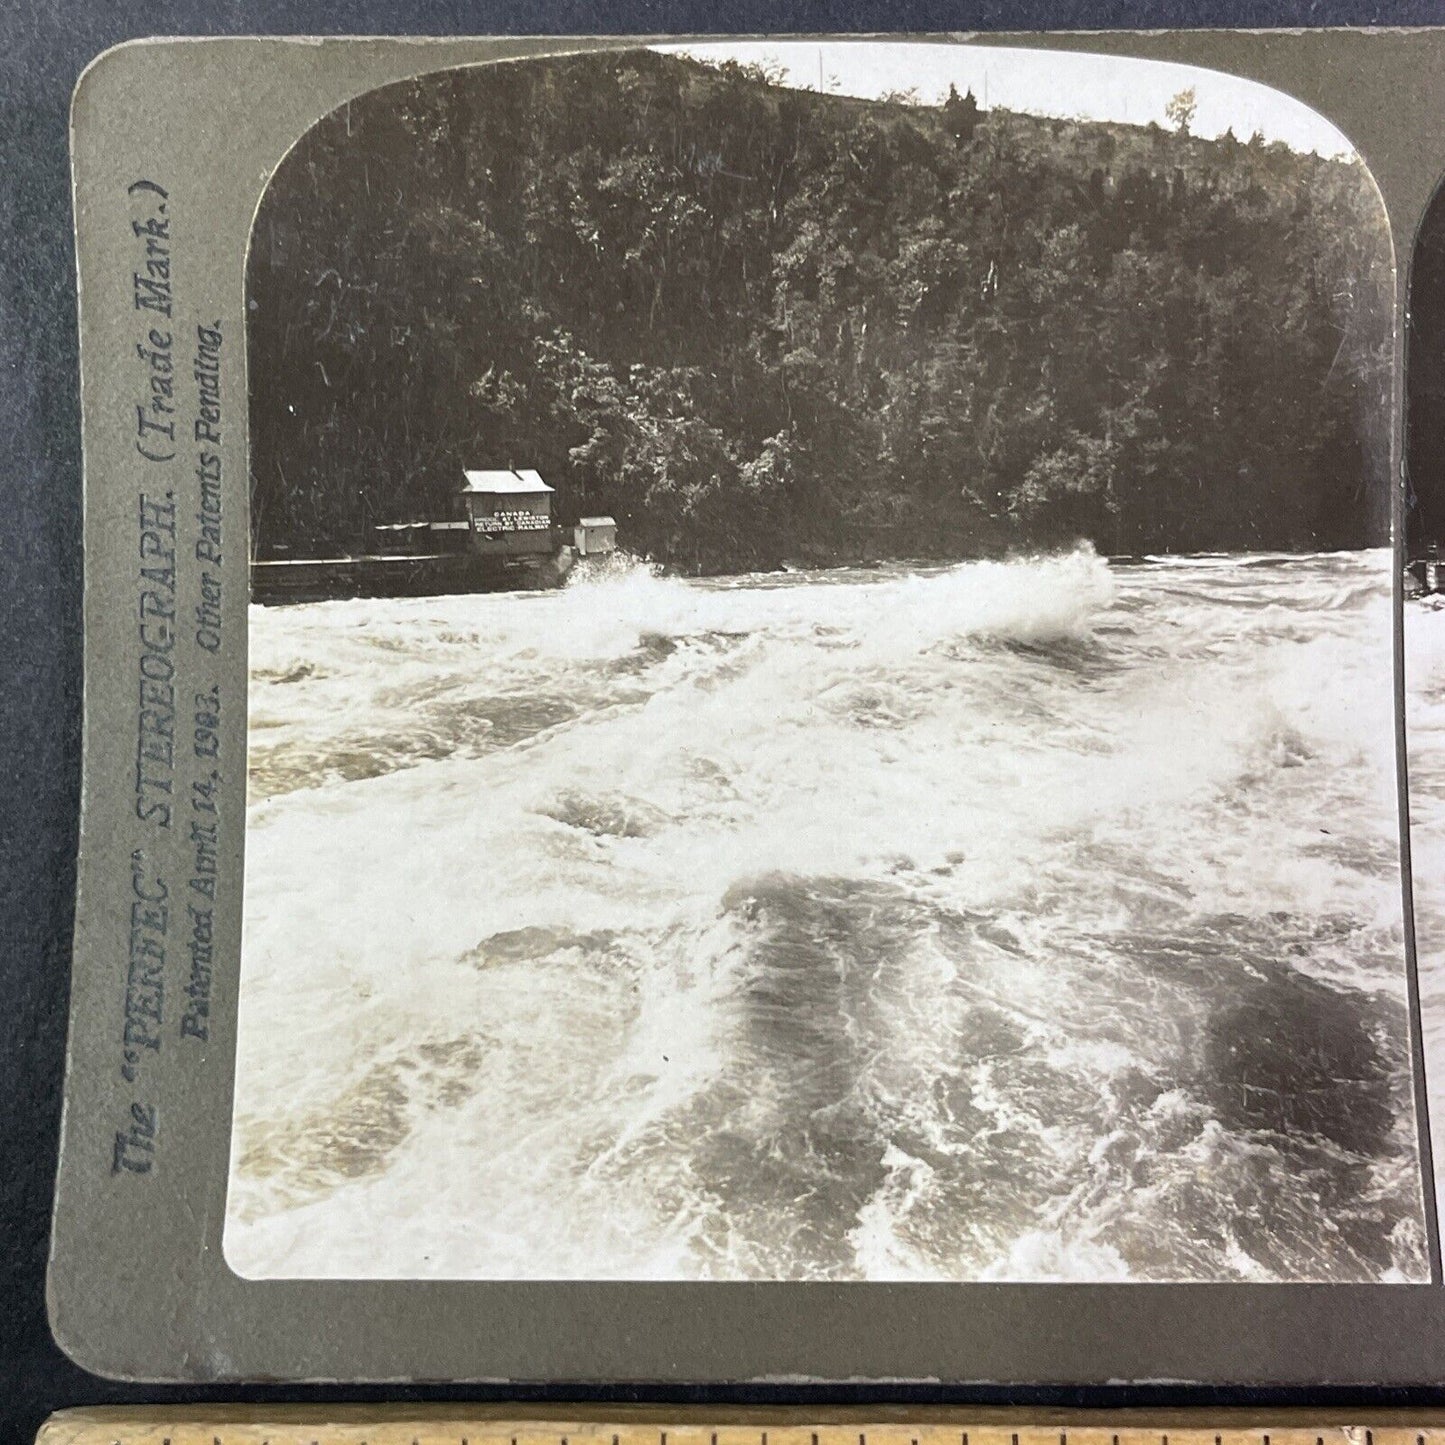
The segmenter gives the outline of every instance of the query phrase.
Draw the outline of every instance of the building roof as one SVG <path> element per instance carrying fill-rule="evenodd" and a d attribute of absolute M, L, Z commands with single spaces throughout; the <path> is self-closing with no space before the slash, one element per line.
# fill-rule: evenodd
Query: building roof
<path fill-rule="evenodd" d="M 608 516 L 579 517 L 578 525 L 585 527 L 593 527 L 616 526 L 615 518 Z"/>
<path fill-rule="evenodd" d="M 529 469 L 517 470 L 465 470 L 462 492 L 492 494 L 551 493 L 555 490 L 547 485 L 537 471 Z"/>

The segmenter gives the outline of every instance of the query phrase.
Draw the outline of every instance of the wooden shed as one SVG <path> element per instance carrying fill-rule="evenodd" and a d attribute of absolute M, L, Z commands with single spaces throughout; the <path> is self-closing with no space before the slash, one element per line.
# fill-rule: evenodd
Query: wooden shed
<path fill-rule="evenodd" d="M 534 469 L 508 470 L 466 470 L 461 490 L 474 549 L 485 554 L 508 556 L 544 554 L 555 550 L 552 534 L 552 498 L 555 492 Z"/>
<path fill-rule="evenodd" d="M 614 551 L 616 546 L 616 521 L 610 516 L 581 517 L 574 529 L 574 548 L 579 557 L 603 555 Z"/>

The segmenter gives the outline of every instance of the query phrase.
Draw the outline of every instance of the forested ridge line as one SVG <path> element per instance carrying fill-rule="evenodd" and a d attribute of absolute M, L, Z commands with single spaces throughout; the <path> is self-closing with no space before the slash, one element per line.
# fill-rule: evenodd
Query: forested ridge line
<path fill-rule="evenodd" d="M 372 92 L 320 122 L 285 159 L 262 202 L 248 267 L 253 540 L 259 556 L 363 546 L 372 522 L 451 515 L 463 467 L 534 466 L 558 489 L 558 515 L 615 514 L 626 548 L 681 568 L 717 571 L 856 557 L 966 557 L 1089 539 L 1102 551 L 1329 548 L 1381 544 L 1388 538 L 1387 453 L 1391 265 L 1384 217 L 1364 167 L 1230 135 L 1209 141 L 1171 129 L 979 112 L 969 96 L 940 105 L 860 100 L 781 87 L 757 70 L 641 51 L 614 51 L 445 72 Z"/>

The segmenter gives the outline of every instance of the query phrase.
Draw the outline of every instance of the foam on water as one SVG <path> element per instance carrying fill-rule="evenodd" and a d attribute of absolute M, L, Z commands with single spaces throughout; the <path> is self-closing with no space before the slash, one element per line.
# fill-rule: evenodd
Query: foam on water
<path fill-rule="evenodd" d="M 236 1144 L 226 1240 L 227 1259 L 246 1274 L 431 1277 L 1377 1279 L 1425 1271 L 1408 1068 L 1391 718 L 1388 555 L 1178 560 L 1116 569 L 1084 551 L 1016 562 L 685 581 L 619 565 L 559 591 L 252 609 L 252 758 Z"/>

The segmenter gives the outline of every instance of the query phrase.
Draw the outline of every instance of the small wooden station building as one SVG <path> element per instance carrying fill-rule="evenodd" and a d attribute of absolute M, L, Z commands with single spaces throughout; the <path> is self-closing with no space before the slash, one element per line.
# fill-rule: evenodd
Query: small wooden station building
<path fill-rule="evenodd" d="M 581 517 L 567 545 L 553 515 L 554 489 L 533 469 L 467 470 L 460 488 L 461 516 L 376 524 L 371 527 L 372 546 L 363 555 L 347 554 L 321 558 L 256 560 L 252 566 L 252 598 L 261 602 L 293 601 L 352 595 L 418 595 L 561 585 L 579 558 L 603 555 L 616 549 L 616 523 L 610 516 Z"/>
<path fill-rule="evenodd" d="M 466 470 L 462 490 L 474 550 L 484 554 L 500 556 L 528 556 L 553 553 L 556 545 L 552 535 L 552 499 L 555 492 L 535 470 Z"/>

